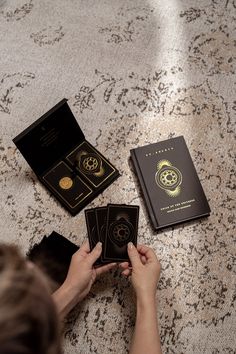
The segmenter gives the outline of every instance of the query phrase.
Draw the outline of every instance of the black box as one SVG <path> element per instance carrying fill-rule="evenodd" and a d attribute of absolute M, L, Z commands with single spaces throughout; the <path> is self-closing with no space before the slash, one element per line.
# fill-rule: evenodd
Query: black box
<path fill-rule="evenodd" d="M 197 174 L 183 136 L 174 138 L 131 150 L 131 158 L 140 183 L 149 214 L 155 229 L 158 229 L 200 217 L 207 216 L 210 214 L 210 208 Z"/>
<path fill-rule="evenodd" d="M 15 138 L 12 140 L 16 145 L 39 179 L 54 195 L 72 215 L 75 215 L 81 210 L 116 179 L 119 175 L 118 170 L 96 149 L 86 140 L 84 135 L 67 103 L 67 99 L 64 99 L 55 106 Z"/>

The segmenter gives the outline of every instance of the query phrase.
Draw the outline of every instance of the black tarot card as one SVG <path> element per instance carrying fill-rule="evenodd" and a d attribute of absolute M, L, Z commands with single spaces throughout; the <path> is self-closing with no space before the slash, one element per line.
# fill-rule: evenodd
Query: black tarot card
<path fill-rule="evenodd" d="M 86 222 L 88 235 L 90 250 L 92 250 L 100 240 L 99 240 L 97 228 L 97 224 L 96 220 L 95 209 L 89 209 L 85 210 L 85 212 Z M 95 266 L 98 266 L 103 264 L 104 263 L 110 263 L 110 261 L 108 262 L 102 262 L 101 257 L 99 257 L 99 259 L 95 262 Z"/>
<path fill-rule="evenodd" d="M 107 210 L 106 233 L 105 242 L 103 247 L 102 260 L 105 261 L 109 260 L 112 261 L 129 261 L 127 250 L 127 244 L 132 241 L 135 246 L 137 245 L 138 219 L 139 215 L 139 206 L 118 205 L 114 204 L 109 204 Z"/>
<path fill-rule="evenodd" d="M 92 250 L 96 245 L 98 241 L 99 243 L 98 236 L 96 223 L 95 210 L 96 209 L 88 209 L 86 210 L 85 211 L 86 223 L 87 227 L 90 250 Z"/>
<path fill-rule="evenodd" d="M 104 183 L 108 183 L 110 178 L 116 173 L 115 167 L 90 144 L 86 140 L 75 149 L 71 152 L 66 158 L 86 180 L 90 184 L 95 188 L 97 188 Z"/>
<path fill-rule="evenodd" d="M 95 211 L 97 227 L 98 237 L 99 241 L 103 243 L 104 246 L 106 235 L 106 225 L 107 211 L 107 207 L 98 207 L 100 208 L 96 208 Z"/>
<path fill-rule="evenodd" d="M 84 201 L 89 197 L 92 192 L 92 189 L 77 175 L 73 171 L 67 164 L 62 161 L 54 167 L 48 172 L 43 176 L 43 180 L 53 192 L 57 194 L 59 198 L 63 199 L 64 202 L 72 209 L 77 207 L 80 203 Z"/>
<path fill-rule="evenodd" d="M 53 292 L 63 283 L 66 278 L 67 273 L 70 265 L 72 255 L 79 249 L 79 247 L 63 236 L 54 231 L 48 236 L 44 236 L 40 242 L 35 244 L 31 247 L 27 253 L 28 259 L 38 266 L 42 271 L 44 273 L 54 282 L 53 287 Z"/>

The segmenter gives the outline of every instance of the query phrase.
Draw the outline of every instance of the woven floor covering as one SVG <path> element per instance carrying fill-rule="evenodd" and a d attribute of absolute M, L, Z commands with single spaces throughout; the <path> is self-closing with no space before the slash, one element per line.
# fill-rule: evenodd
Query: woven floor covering
<path fill-rule="evenodd" d="M 230 0 L 98 0 L 0 0 L 0 173 L 1 241 L 17 243 L 25 254 L 30 246 L 55 230 L 79 245 L 87 238 L 84 211 L 73 217 L 62 207 L 40 182 L 11 140 L 58 102 L 65 97 L 88 141 L 100 150 L 121 171 L 121 176 L 87 207 L 95 207 L 115 203 L 140 204 L 139 243 L 145 243 L 154 249 L 163 266 L 157 292 L 158 312 L 163 354 L 236 354 L 235 275 L 236 269 L 235 222 L 235 158 L 236 78 L 236 0 Z M 153 231 L 130 159 L 130 149 L 180 135 L 184 136 L 212 211 L 210 217 L 168 228 L 158 232 Z M 130 280 L 121 278 L 120 271 L 116 270 L 97 280 L 88 297 L 68 317 L 64 335 L 65 354 L 89 354 L 128 353 L 135 322 L 135 302 Z"/>

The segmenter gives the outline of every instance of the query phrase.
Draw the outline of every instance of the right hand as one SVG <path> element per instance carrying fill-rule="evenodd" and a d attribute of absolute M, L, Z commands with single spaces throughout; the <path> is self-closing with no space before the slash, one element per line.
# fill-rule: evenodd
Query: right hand
<path fill-rule="evenodd" d="M 120 266 L 123 269 L 122 274 L 126 276 L 131 275 L 131 280 L 137 296 L 137 299 L 147 299 L 154 298 L 156 293 L 157 285 L 159 280 L 161 267 L 156 255 L 152 249 L 145 245 L 138 245 L 137 248 L 130 242 L 128 245 L 128 253 L 131 264 L 131 268 L 128 262 L 121 263 Z"/>

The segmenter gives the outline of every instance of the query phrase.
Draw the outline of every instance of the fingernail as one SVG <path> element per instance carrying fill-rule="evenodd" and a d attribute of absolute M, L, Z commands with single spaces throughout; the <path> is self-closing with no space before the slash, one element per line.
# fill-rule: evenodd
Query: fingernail
<path fill-rule="evenodd" d="M 96 246 L 100 248 L 102 248 L 102 242 L 98 242 Z"/>
<path fill-rule="evenodd" d="M 132 244 L 134 243 L 130 242 L 128 244 L 128 248 L 131 249 L 132 249 L 134 245 Z"/>

